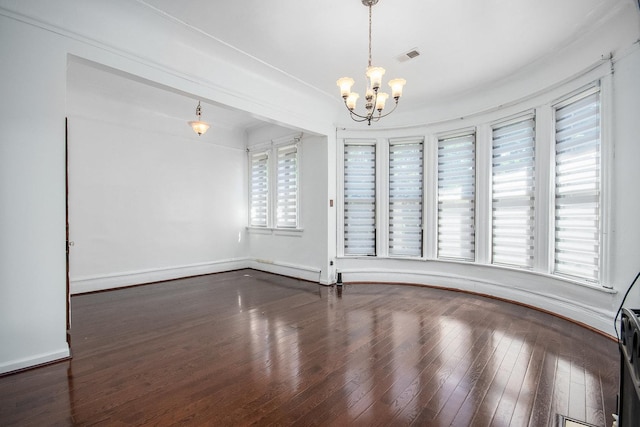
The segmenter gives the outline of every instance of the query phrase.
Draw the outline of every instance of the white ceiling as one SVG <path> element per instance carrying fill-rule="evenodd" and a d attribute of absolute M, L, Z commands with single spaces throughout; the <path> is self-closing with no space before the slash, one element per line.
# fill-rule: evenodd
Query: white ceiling
<path fill-rule="evenodd" d="M 494 85 L 513 74 L 534 68 L 629 4 L 632 0 L 381 0 L 373 8 L 373 63 L 387 69 L 385 81 L 401 76 L 407 80 L 402 109 L 416 108 L 426 103 L 443 102 L 479 87 Z M 188 0 L 136 0 L 144 5 L 198 30 L 336 99 L 336 108 L 341 108 L 336 80 L 343 76 L 353 77 L 357 82 L 353 90 L 362 94 L 364 90 L 364 73 L 367 63 L 368 9 L 358 0 Z M 192 96 L 163 87 L 141 88 L 141 80 L 123 84 L 123 77 L 76 63 L 69 71 L 75 86 L 87 92 L 103 93 L 131 103 L 141 100 L 162 109 L 162 114 L 180 121 L 192 120 L 195 104 Z M 211 103 L 203 105 L 203 120 L 224 128 L 245 129 L 261 124 L 260 120 L 244 112 L 235 111 Z M 415 48 L 421 53 L 416 59 L 399 60 L 400 56 Z M 153 90 L 173 93 L 158 94 L 154 102 Z"/>
<path fill-rule="evenodd" d="M 442 99 L 467 91 L 479 85 L 491 84 L 535 63 L 574 41 L 614 10 L 626 4 L 628 0 L 381 0 L 373 8 L 373 63 L 387 69 L 387 78 L 402 77 L 407 79 L 406 99 L 412 101 Z M 322 91 L 338 97 L 335 79 L 347 75 L 357 80 L 354 90 L 362 94 L 367 55 L 368 9 L 358 0 L 241 0 L 192 0 L 185 2 L 170 0 L 139 0 L 144 3 L 208 34 Z M 415 48 L 422 54 L 417 58 L 402 62 L 397 57 Z"/>
<path fill-rule="evenodd" d="M 196 119 L 196 109 L 198 102 L 191 94 L 186 94 L 169 87 L 164 86 L 85 60 L 73 57 L 68 63 L 67 70 L 68 88 L 70 95 L 68 101 L 71 112 L 82 114 L 92 113 L 83 110 L 90 107 L 75 105 L 76 94 L 82 94 L 87 97 L 125 105 L 131 110 L 124 114 L 130 114 L 133 110 L 147 116 L 152 121 L 156 116 L 161 118 L 162 122 L 170 123 L 169 128 L 193 136 L 186 122 Z M 202 100 L 202 120 L 210 124 L 212 129 L 208 134 L 207 140 L 211 142 L 212 138 L 219 139 L 212 135 L 225 131 L 217 142 L 224 143 L 224 136 L 229 132 L 250 128 L 264 124 L 264 122 L 246 112 L 233 109 L 229 107 Z"/>

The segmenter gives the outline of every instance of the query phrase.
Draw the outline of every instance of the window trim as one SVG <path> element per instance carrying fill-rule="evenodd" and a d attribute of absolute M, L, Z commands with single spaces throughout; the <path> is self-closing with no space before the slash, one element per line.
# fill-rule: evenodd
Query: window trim
<path fill-rule="evenodd" d="M 608 216 L 609 206 L 603 204 L 605 185 L 608 180 L 604 177 L 607 173 L 605 151 L 605 134 L 603 130 L 604 122 L 603 106 L 605 102 L 602 91 L 602 78 L 594 82 L 575 90 L 551 103 L 551 126 L 552 134 L 550 142 L 550 164 L 551 176 L 549 190 L 550 201 L 549 218 L 549 236 L 548 241 L 549 255 L 547 272 L 554 277 L 595 287 L 612 287 L 603 285 L 603 269 L 607 264 L 605 250 L 606 231 L 603 216 Z M 556 272 L 555 255 L 556 227 L 555 223 L 556 201 L 556 116 L 557 110 L 579 101 L 598 92 L 600 122 L 599 145 L 599 181 L 599 189 L 598 202 L 599 206 L 598 227 L 598 276 L 595 280 L 559 272 Z"/>
<path fill-rule="evenodd" d="M 536 261 L 538 238 L 536 231 L 536 218 L 539 214 L 538 193 L 539 188 L 538 175 L 538 140 L 537 136 L 538 128 L 538 118 L 535 110 L 526 110 L 526 111 L 494 121 L 489 124 L 489 128 L 491 133 L 489 144 L 490 154 L 488 199 L 489 203 L 488 242 L 488 265 L 511 268 L 527 271 L 533 271 L 536 266 Z M 506 127 L 520 123 L 529 120 L 533 120 L 533 191 L 531 195 L 533 198 L 532 209 L 533 207 L 532 231 L 532 265 L 528 267 L 521 265 L 502 263 L 496 263 L 494 259 L 494 244 L 493 240 L 494 230 L 493 220 L 494 222 L 493 181 L 494 174 L 493 167 L 493 132 L 497 129 Z"/>
<path fill-rule="evenodd" d="M 248 188 L 248 227 L 259 229 L 264 229 L 268 228 L 270 221 L 271 204 L 270 189 L 271 184 L 270 159 L 270 154 L 269 150 L 261 150 L 248 151 L 248 167 L 249 171 L 248 175 L 249 177 Z M 254 194 L 253 189 L 254 183 L 253 179 L 254 169 L 253 170 L 254 163 L 254 159 L 262 156 L 266 157 L 265 168 L 266 166 L 266 187 L 265 202 L 266 204 L 264 225 L 254 223 L 252 214 L 253 208 L 253 199 Z"/>
<path fill-rule="evenodd" d="M 302 138 L 298 134 L 295 136 L 288 136 L 272 140 L 268 142 L 254 145 L 247 147 L 248 171 L 248 198 L 247 202 L 248 210 L 247 224 L 246 228 L 250 233 L 261 234 L 294 235 L 299 235 L 304 229 L 302 225 L 302 209 L 301 190 L 302 174 L 301 170 L 302 148 Z M 277 225 L 278 194 L 278 155 L 280 149 L 291 146 L 295 146 L 296 152 L 296 223 L 295 227 Z M 267 198 L 267 221 L 265 226 L 252 224 L 251 220 L 252 198 L 252 157 L 264 153 L 267 155 L 267 179 L 268 183 Z"/>
<path fill-rule="evenodd" d="M 434 157 L 435 179 L 435 209 L 434 213 L 435 217 L 435 232 L 433 240 L 435 241 L 435 259 L 439 261 L 454 261 L 469 264 L 478 263 L 478 241 L 477 237 L 478 223 L 478 178 L 478 126 L 472 126 L 445 133 L 441 133 L 437 135 Z M 471 223 L 473 228 L 473 259 L 467 259 L 445 256 L 441 256 L 439 247 L 440 237 L 439 202 L 440 189 L 438 183 L 440 171 L 438 160 L 438 152 L 441 141 L 465 137 L 473 136 L 473 144 L 474 156 L 473 161 L 474 175 L 473 218 Z"/>
<path fill-rule="evenodd" d="M 275 214 L 273 217 L 273 228 L 280 230 L 296 230 L 300 228 L 300 145 L 299 141 L 294 140 L 292 144 L 284 143 L 274 146 L 273 151 L 276 165 L 274 175 L 275 180 L 274 185 L 275 189 L 274 194 L 274 205 Z M 280 173 L 280 154 L 281 150 L 291 148 L 295 149 L 295 177 L 296 181 L 295 198 L 295 224 L 292 226 L 279 224 L 278 213 L 280 205 L 279 181 Z"/>
<path fill-rule="evenodd" d="M 389 138 L 386 145 L 388 155 L 386 161 L 387 170 L 386 177 L 387 190 L 386 217 L 386 227 L 387 233 L 385 245 L 388 258 L 411 259 L 425 259 L 425 239 L 426 211 L 425 206 L 426 202 L 425 187 L 426 178 L 425 175 L 425 161 L 427 148 L 424 136 L 416 136 L 414 137 L 407 137 Z M 421 174 L 422 178 L 421 199 L 421 220 L 420 243 L 420 254 L 415 256 L 409 255 L 392 255 L 390 243 L 391 225 L 391 219 L 390 215 L 391 207 L 391 176 L 390 172 L 391 168 L 391 147 L 394 145 L 401 145 L 403 144 L 420 144 L 422 157 L 421 162 Z"/>
<path fill-rule="evenodd" d="M 338 244 L 338 252 L 339 256 L 354 258 L 360 257 L 371 258 L 382 257 L 380 249 L 381 245 L 380 239 L 381 235 L 380 230 L 381 226 L 380 203 L 381 198 L 380 189 L 381 188 L 380 157 L 381 152 L 378 140 L 369 138 L 359 138 L 357 139 L 344 139 L 340 145 L 340 162 L 338 162 L 340 169 L 340 204 L 341 208 L 339 218 L 339 222 L 340 236 Z M 375 155 L 374 166 L 374 183 L 375 187 L 374 194 L 375 205 L 374 210 L 374 253 L 369 255 L 365 254 L 350 254 L 346 253 L 345 236 L 346 227 L 345 220 L 346 215 L 345 212 L 345 165 L 344 158 L 346 147 L 350 145 L 353 146 L 369 146 L 373 147 Z"/>

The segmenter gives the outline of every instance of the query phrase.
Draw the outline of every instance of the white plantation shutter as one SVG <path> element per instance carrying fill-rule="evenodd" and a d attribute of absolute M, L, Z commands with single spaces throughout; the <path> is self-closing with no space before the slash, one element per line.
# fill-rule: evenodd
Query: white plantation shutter
<path fill-rule="evenodd" d="M 555 245 L 555 273 L 585 279 L 595 282 L 599 281 L 600 235 L 600 102 L 599 92 L 595 89 L 581 98 L 557 107 L 555 111 Z"/>
<path fill-rule="evenodd" d="M 276 227 L 283 228 L 296 228 L 298 224 L 298 175 L 297 154 L 298 150 L 296 145 L 291 145 L 277 148 L 277 204 Z"/>
<path fill-rule="evenodd" d="M 472 261 L 475 259 L 475 133 L 461 135 L 438 140 L 438 257 L 441 258 Z"/>
<path fill-rule="evenodd" d="M 376 149 L 374 144 L 365 144 L 345 143 L 344 151 L 344 255 L 367 255 L 374 256 L 376 252 Z"/>
<path fill-rule="evenodd" d="M 423 187 L 423 141 L 421 140 L 391 142 L 389 146 L 389 256 L 399 256 L 422 257 Z"/>
<path fill-rule="evenodd" d="M 534 154 L 535 124 L 533 116 L 510 123 L 494 127 L 492 135 L 492 263 L 527 268 L 533 268 L 534 244 L 534 200 L 535 158 Z"/>
<path fill-rule="evenodd" d="M 268 179 L 268 156 L 266 152 L 256 153 L 250 155 L 251 168 L 250 191 L 250 225 L 257 227 L 267 227 L 268 213 L 268 199 L 269 193 L 268 188 L 269 184 Z"/>

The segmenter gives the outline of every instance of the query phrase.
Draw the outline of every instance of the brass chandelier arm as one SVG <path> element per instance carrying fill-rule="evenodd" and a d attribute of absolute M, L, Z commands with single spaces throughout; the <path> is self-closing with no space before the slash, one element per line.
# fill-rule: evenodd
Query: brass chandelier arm
<path fill-rule="evenodd" d="M 368 122 L 369 127 L 372 121 L 375 122 L 389 115 L 394 112 L 398 105 L 398 99 L 394 97 L 394 105 L 392 109 L 384 114 L 382 114 L 382 111 L 373 109 L 369 114 L 365 115 L 361 115 L 357 113 L 350 109 L 347 105 L 346 98 L 344 101 L 345 106 L 349 112 L 352 120 L 356 122 Z M 374 112 L 378 111 L 377 116 Z"/>

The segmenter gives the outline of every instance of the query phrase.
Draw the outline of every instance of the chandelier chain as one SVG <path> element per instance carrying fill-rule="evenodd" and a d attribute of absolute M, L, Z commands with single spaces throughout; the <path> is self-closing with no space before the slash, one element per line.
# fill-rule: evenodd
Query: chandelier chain
<path fill-rule="evenodd" d="M 372 65 L 372 5 L 373 4 L 369 3 L 369 29 L 368 38 L 369 42 L 368 47 L 368 66 L 371 67 Z"/>

